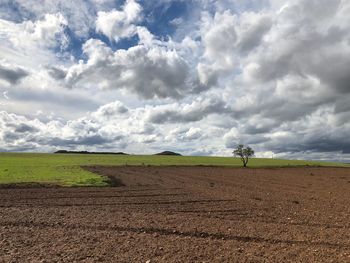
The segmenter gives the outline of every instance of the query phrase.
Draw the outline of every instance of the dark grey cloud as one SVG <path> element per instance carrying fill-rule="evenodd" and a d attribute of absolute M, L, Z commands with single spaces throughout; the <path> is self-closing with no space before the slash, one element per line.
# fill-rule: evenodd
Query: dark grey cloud
<path fill-rule="evenodd" d="M 138 130 L 139 135 L 140 134 L 143 134 L 148 135 L 157 134 L 156 128 L 152 124 L 145 122 L 142 126 L 142 128 Z"/>
<path fill-rule="evenodd" d="M 257 24 L 252 25 L 248 27 L 248 29 L 242 36 L 239 40 L 237 44 L 237 47 L 240 53 L 245 54 L 249 52 L 260 45 L 263 37 L 269 31 L 273 24 L 273 23 L 272 19 L 268 16 L 267 16 L 260 18 Z"/>
<path fill-rule="evenodd" d="M 348 96 L 345 96 L 337 100 L 337 102 L 335 106 L 334 113 L 336 114 L 350 112 L 350 105 Z"/>
<path fill-rule="evenodd" d="M 38 129 L 34 127 L 24 123 L 20 123 L 17 127 L 16 126 L 14 132 L 17 133 L 24 133 L 28 132 L 33 133 L 39 131 Z"/>
<path fill-rule="evenodd" d="M 226 148 L 231 150 L 237 147 L 237 145 L 241 144 L 254 146 L 253 148 L 255 148 L 255 146 L 263 145 L 267 142 L 271 141 L 270 140 L 269 136 L 266 134 L 256 133 L 258 134 L 248 134 L 243 132 L 239 132 L 239 130 L 238 129 L 236 133 L 232 133 L 232 131 L 228 132 L 223 138 L 224 142 Z"/>
<path fill-rule="evenodd" d="M 285 152 L 293 153 L 312 152 L 319 153 L 324 152 L 322 153 L 340 152 L 343 154 L 350 154 L 350 141 L 347 140 L 347 138 L 338 138 L 330 136 L 328 137 L 319 137 L 315 134 L 315 138 L 309 139 L 301 139 L 300 141 L 296 141 L 293 137 L 288 140 L 288 138 L 285 138 L 285 141 L 271 142 L 270 141 L 267 145 L 270 149 L 276 153 L 287 153 Z"/>
<path fill-rule="evenodd" d="M 198 93 L 210 88 L 209 85 L 201 83 L 186 59 L 175 48 L 166 47 L 166 42 L 161 45 L 154 45 L 150 47 L 140 44 L 126 50 L 119 50 L 115 52 L 100 40 L 91 39 L 84 44 L 84 52 L 90 58 L 86 63 L 72 66 L 68 71 L 65 79 L 67 86 L 76 88 L 83 87 L 98 87 L 101 89 L 123 89 L 135 94 L 144 99 L 151 99 L 156 98 L 160 99 L 171 98 L 179 99 L 184 97 L 188 94 Z"/>
<path fill-rule="evenodd" d="M 103 137 L 100 135 L 88 135 L 90 136 L 82 137 L 77 137 L 73 139 L 63 139 L 58 137 L 50 139 L 46 142 L 49 145 L 64 147 L 68 146 L 69 147 L 81 145 L 86 146 L 102 145 L 116 141 L 117 141 L 123 138 L 122 137 L 114 138 L 107 138 Z"/>
<path fill-rule="evenodd" d="M 261 125 L 258 123 L 254 124 L 256 125 L 252 124 L 248 124 L 245 128 L 244 130 L 245 134 L 256 136 L 258 134 L 264 134 L 269 133 L 272 129 L 276 128 L 276 124 L 262 125 Z"/>
<path fill-rule="evenodd" d="M 98 119 L 100 117 L 105 118 L 111 118 L 127 113 L 129 110 L 125 105 L 118 101 L 116 101 L 111 103 L 110 103 L 100 107 L 98 109 L 94 114 Z"/>
<path fill-rule="evenodd" d="M 53 66 L 54 67 L 50 67 L 50 66 L 46 69 L 48 70 L 48 74 L 53 78 L 57 80 L 62 80 L 66 77 L 67 71 Z"/>
<path fill-rule="evenodd" d="M 158 140 L 154 137 L 149 137 L 151 138 L 147 138 L 141 141 L 145 144 L 151 144 L 157 141 Z"/>
<path fill-rule="evenodd" d="M 344 54 L 341 52 L 336 52 L 339 54 L 330 55 L 332 56 L 327 56 L 327 54 L 323 55 L 322 62 L 324 66 L 316 65 L 313 72 L 319 76 L 321 81 L 329 85 L 330 88 L 336 92 L 343 94 L 350 94 L 350 61 L 349 57 L 344 57 Z"/>
<path fill-rule="evenodd" d="M 2 135 L 3 142 L 4 141 L 6 142 L 11 141 L 18 140 L 22 138 L 22 136 L 21 135 L 11 131 L 4 131 Z"/>
<path fill-rule="evenodd" d="M 29 72 L 21 68 L 22 67 L 13 66 L 6 64 L 2 64 L 0 61 L 0 79 L 4 79 L 5 80 L 11 84 L 16 84 L 22 79 L 29 75 Z"/>
<path fill-rule="evenodd" d="M 159 107 L 150 112 L 148 119 L 151 123 L 162 124 L 169 123 L 173 123 L 194 122 L 199 121 L 212 114 L 225 114 L 232 113 L 232 109 L 229 108 L 223 100 L 217 97 L 211 97 L 213 98 L 203 99 L 197 100 L 190 104 L 184 105 L 174 105 Z"/>

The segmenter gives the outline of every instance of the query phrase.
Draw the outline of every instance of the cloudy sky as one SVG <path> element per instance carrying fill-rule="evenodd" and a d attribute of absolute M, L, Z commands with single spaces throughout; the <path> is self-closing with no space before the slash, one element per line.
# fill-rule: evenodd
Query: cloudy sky
<path fill-rule="evenodd" d="M 211 155 L 230 156 L 233 148 L 239 143 L 247 144 L 256 150 L 257 156 L 337 160 L 350 161 L 350 1 L 346 0 L 135 0 L 0 0 L 0 151 L 32 151 L 49 152 L 59 149 L 107 151 L 124 151 L 130 153 L 153 153 L 162 150 L 171 150 L 190 155 Z"/>

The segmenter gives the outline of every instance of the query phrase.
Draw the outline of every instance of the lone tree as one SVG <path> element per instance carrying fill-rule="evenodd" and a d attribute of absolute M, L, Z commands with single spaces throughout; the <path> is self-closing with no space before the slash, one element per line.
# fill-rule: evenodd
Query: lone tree
<path fill-rule="evenodd" d="M 244 145 L 240 144 L 233 152 L 233 153 L 235 157 L 239 157 L 243 163 L 243 167 L 247 167 L 248 162 L 250 157 L 254 156 L 254 150 L 248 146 L 245 148 L 244 149 Z"/>

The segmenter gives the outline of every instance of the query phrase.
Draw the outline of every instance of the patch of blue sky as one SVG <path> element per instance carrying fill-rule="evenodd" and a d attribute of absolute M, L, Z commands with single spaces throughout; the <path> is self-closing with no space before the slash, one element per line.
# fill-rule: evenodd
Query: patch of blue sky
<path fill-rule="evenodd" d="M 146 27 L 153 35 L 160 39 L 165 39 L 172 36 L 180 25 L 173 22 L 186 23 L 190 18 L 191 14 L 191 10 L 195 8 L 196 1 L 192 0 L 185 1 L 181 0 L 165 1 L 153 1 L 141 0 L 137 2 L 143 6 L 143 19 L 138 25 Z M 127 38 L 121 39 L 117 42 L 110 40 L 104 35 L 96 32 L 94 28 L 90 28 L 89 33 L 82 37 L 77 36 L 73 30 L 69 26 L 64 30 L 69 40 L 69 44 L 63 51 L 59 45 L 54 50 L 55 53 L 70 53 L 77 60 L 85 60 L 87 59 L 82 50 L 83 45 L 89 38 L 98 39 L 102 41 L 114 51 L 120 49 L 127 49 L 138 44 L 139 40 L 137 35 Z M 28 10 L 24 10 L 14 1 L 0 1 L 0 18 L 17 22 L 21 22 L 30 19 L 30 20 L 37 19 L 36 15 Z M 114 9 L 119 10 L 126 1 L 115 0 L 112 6 L 110 1 L 108 8 L 106 11 Z M 63 14 L 69 21 L 69 13 L 63 12 Z M 86 4 L 92 4 L 90 2 L 86 0 Z"/>
<path fill-rule="evenodd" d="M 68 27 L 66 27 L 64 31 L 64 32 L 67 37 L 69 41 L 68 45 L 65 50 L 62 50 L 59 46 L 54 49 L 55 53 L 64 52 L 68 52 L 77 60 L 83 59 L 84 60 L 82 48 L 83 43 L 87 40 L 86 39 L 82 39 L 77 37 L 72 30 Z"/>
<path fill-rule="evenodd" d="M 141 25 L 147 27 L 150 32 L 159 38 L 165 38 L 174 34 L 178 26 L 172 21 L 181 19 L 182 21 L 186 21 L 190 13 L 191 8 L 193 5 L 193 1 L 180 1 L 182 0 L 159 3 L 154 6 L 145 0 L 140 2 L 144 8 L 144 16 L 145 18 Z"/>
<path fill-rule="evenodd" d="M 125 49 L 125 50 L 138 44 L 139 40 L 138 36 L 136 35 L 129 38 L 125 38 L 121 39 L 117 42 L 113 41 L 115 40 L 110 40 L 109 38 L 102 34 L 98 33 L 94 31 L 89 32 L 89 33 L 88 37 L 83 39 L 81 38 L 77 38 L 72 31 L 68 29 L 66 32 L 70 40 L 69 46 L 68 47 L 66 51 L 67 51 L 72 55 L 73 55 L 76 60 L 81 60 L 86 61 L 87 59 L 86 55 L 83 52 L 82 47 L 88 38 L 89 39 L 97 39 L 102 41 L 103 42 L 114 51 L 121 49 Z M 60 48 L 58 46 L 55 51 L 55 53 L 60 52 Z"/>
<path fill-rule="evenodd" d="M 144 10 L 143 13 L 144 18 L 138 25 L 146 27 L 150 32 L 158 38 L 163 39 L 173 35 L 177 28 L 177 25 L 172 22 L 176 19 L 179 21 L 186 21 L 190 13 L 190 9 L 194 3 L 191 1 L 183 1 L 159 2 L 155 5 L 151 5 L 150 1 L 139 1 Z M 101 40 L 114 51 L 121 49 L 126 49 L 138 45 L 139 39 L 137 35 L 127 38 L 121 39 L 117 42 L 108 39 L 105 35 L 98 33 L 94 30 L 90 30 L 89 35 L 83 39 L 77 38 L 71 30 L 66 30 L 71 42 L 69 46 L 70 52 L 77 60 L 80 59 L 86 60 L 86 58 L 82 52 L 82 46 L 86 40 L 92 38 Z M 115 9 L 120 9 L 120 2 L 116 2 Z"/>

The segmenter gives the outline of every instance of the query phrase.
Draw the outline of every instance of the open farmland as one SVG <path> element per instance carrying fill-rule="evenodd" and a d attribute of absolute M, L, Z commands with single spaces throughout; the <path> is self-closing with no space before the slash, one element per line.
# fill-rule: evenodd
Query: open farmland
<path fill-rule="evenodd" d="M 228 166 L 239 167 L 242 165 L 240 159 L 229 157 L 206 157 L 184 156 L 121 155 L 75 154 L 45 154 L 23 153 L 0 153 L 0 186 L 6 184 L 38 184 L 66 186 L 107 186 L 110 182 L 105 178 L 92 173 L 81 168 L 81 166 L 90 165 L 111 165 L 115 166 L 136 165 L 153 165 L 157 166 L 168 165 L 188 165 L 195 166 L 199 165 L 212 166 Z M 249 167 L 273 167 L 296 166 L 346 166 L 346 164 L 305 161 L 291 160 L 263 159 L 255 158 L 249 162 Z"/>
<path fill-rule="evenodd" d="M 94 166 L 84 167 L 87 171 L 115 178 L 120 187 L 0 189 L 0 262 L 350 262 L 350 226 L 349 222 L 350 206 L 350 168 L 325 168 L 317 167 L 248 169 L 224 167 L 204 167 L 182 166 L 174 167 L 122 166 Z"/>

